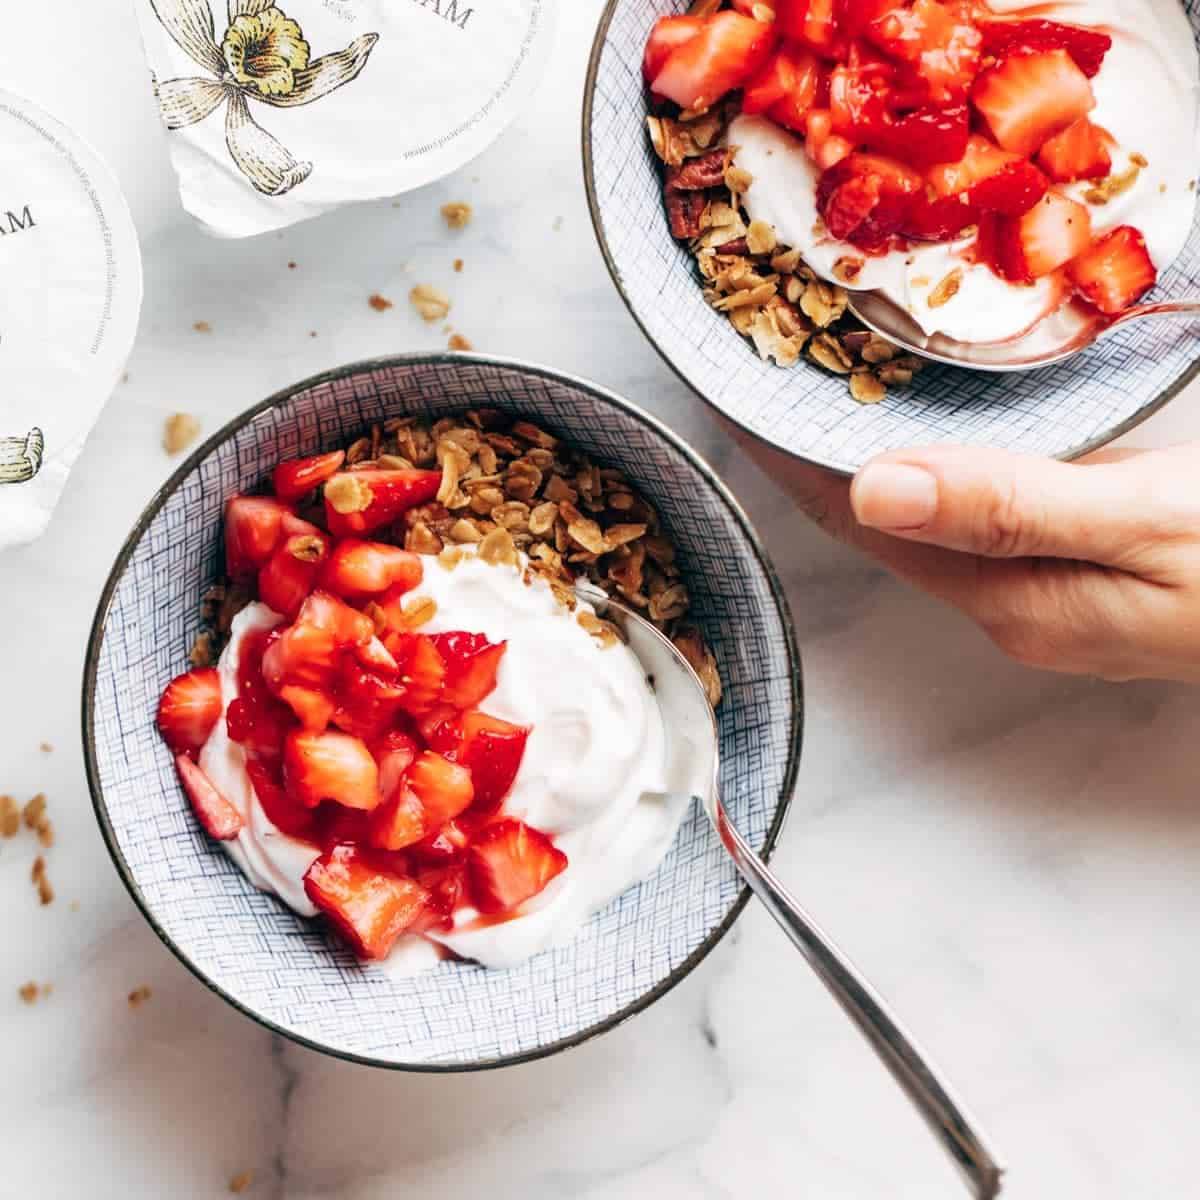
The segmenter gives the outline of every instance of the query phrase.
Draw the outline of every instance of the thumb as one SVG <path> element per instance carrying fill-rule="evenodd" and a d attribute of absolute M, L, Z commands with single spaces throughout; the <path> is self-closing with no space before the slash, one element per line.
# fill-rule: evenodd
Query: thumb
<path fill-rule="evenodd" d="M 852 481 L 851 503 L 859 523 L 901 538 L 993 558 L 1060 557 L 1131 569 L 1152 537 L 1153 494 L 1135 460 L 1084 466 L 976 447 L 937 447 L 887 454 L 867 464 Z"/>

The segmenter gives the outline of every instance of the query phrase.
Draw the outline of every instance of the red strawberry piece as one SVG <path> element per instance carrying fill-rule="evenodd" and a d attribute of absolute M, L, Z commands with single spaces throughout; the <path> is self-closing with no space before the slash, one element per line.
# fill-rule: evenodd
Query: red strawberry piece
<path fill-rule="evenodd" d="M 503 820 L 484 828 L 471 843 L 466 859 L 466 883 L 471 901 L 480 912 L 490 914 L 510 912 L 541 891 L 568 866 L 568 859 L 545 834 L 516 820 Z"/>
<path fill-rule="evenodd" d="M 690 40 L 699 33 L 704 24 L 704 17 L 687 15 L 663 16 L 657 20 L 651 30 L 643 56 L 643 79 L 648 84 L 652 83 L 662 68 L 672 51 Z"/>
<path fill-rule="evenodd" d="M 312 732 L 320 732 L 326 729 L 336 707 L 333 699 L 322 691 L 291 684 L 282 686 L 279 690 L 279 698 L 290 707 L 305 730 Z"/>
<path fill-rule="evenodd" d="M 1029 283 L 1053 272 L 1086 250 L 1091 242 L 1090 215 L 1086 207 L 1054 191 L 1049 191 L 1030 211 L 1019 218 L 999 217 L 992 233 L 991 264 L 1000 276 L 1013 282 Z"/>
<path fill-rule="evenodd" d="M 374 672 L 365 668 L 352 655 L 343 655 L 336 691 L 338 706 L 332 720 L 339 728 L 360 738 L 377 739 L 394 723 L 406 694 L 405 686 L 397 680 L 389 680 Z"/>
<path fill-rule="evenodd" d="M 310 838 L 314 830 L 314 811 L 299 804 L 288 795 L 277 772 L 262 759 L 247 757 L 246 769 L 256 796 L 267 818 L 283 833 L 293 837 Z"/>
<path fill-rule="evenodd" d="M 410 928 L 424 910 L 429 894 L 415 880 L 381 869 L 369 855 L 352 846 L 339 845 L 324 854 L 311 865 L 304 878 L 305 891 L 312 903 L 326 915 L 360 958 L 377 961 L 386 957 L 400 935 Z"/>
<path fill-rule="evenodd" d="M 280 640 L 280 634 L 274 629 L 249 636 L 242 642 L 238 659 L 238 696 L 230 702 L 226 714 L 227 735 L 250 754 L 276 761 L 281 756 L 286 732 L 296 724 L 291 710 L 279 701 L 268 686 L 263 673 L 263 662 L 271 648 Z"/>
<path fill-rule="evenodd" d="M 204 668 L 190 671 L 173 679 L 167 686 L 160 699 L 156 718 L 159 731 L 173 753 L 195 754 L 203 747 L 222 712 L 222 699 L 219 675 L 215 668 Z"/>
<path fill-rule="evenodd" d="M 284 517 L 294 515 L 288 506 L 274 497 L 252 496 L 234 496 L 225 505 L 225 533 L 226 565 L 228 574 L 235 579 L 244 579 L 254 574 L 266 564 L 282 537 Z"/>
<path fill-rule="evenodd" d="M 430 895 L 424 911 L 409 931 L 415 933 L 422 933 L 430 930 L 447 931 L 453 927 L 455 911 L 461 903 L 464 890 L 463 872 L 459 866 L 453 865 L 448 867 L 421 867 L 415 873 L 415 877 Z"/>
<path fill-rule="evenodd" d="M 732 0 L 732 8 L 744 15 L 760 19 L 773 20 L 775 16 L 775 0 Z"/>
<path fill-rule="evenodd" d="M 446 665 L 435 643 L 426 634 L 392 633 L 383 642 L 398 664 L 400 679 L 406 691 L 401 706 L 404 711 L 414 716 L 420 716 L 430 711 L 438 702 L 446 672 Z"/>
<path fill-rule="evenodd" d="M 1061 49 L 1069 53 L 1084 75 L 1090 78 L 1097 74 L 1112 43 L 1111 36 L 1098 30 L 1041 19 L 1029 20 L 995 20 L 982 23 L 983 53 L 998 60 L 1016 54 Z"/>
<path fill-rule="evenodd" d="M 1112 164 L 1109 148 L 1113 143 L 1111 135 L 1084 116 L 1043 144 L 1037 158 L 1038 164 L 1053 181 L 1064 183 L 1087 179 L 1105 178 L 1110 172 Z"/>
<path fill-rule="evenodd" d="M 892 121 L 894 67 L 878 59 L 856 43 L 851 49 L 847 61 L 835 67 L 830 75 L 830 93 L 829 104 L 833 131 L 857 143 L 877 142 L 886 138 Z"/>
<path fill-rule="evenodd" d="M 381 794 L 386 801 L 395 793 L 401 784 L 405 774 L 419 753 L 421 748 L 416 739 L 404 730 L 392 730 L 373 743 L 371 748 L 379 768 L 379 785 Z"/>
<path fill-rule="evenodd" d="M 977 210 L 1019 216 L 1028 211 L 1045 193 L 1048 185 L 1045 177 L 1029 162 L 1017 155 L 1001 149 L 982 135 L 972 135 L 968 140 L 966 151 L 959 161 L 932 167 L 927 174 L 928 181 L 936 196 L 965 196 L 968 203 Z"/>
<path fill-rule="evenodd" d="M 776 40 L 774 26 L 727 10 L 709 15 L 698 34 L 673 50 L 653 80 L 652 91 L 686 108 L 702 108 L 710 106 L 730 91 L 741 86 L 758 72 L 771 52 Z"/>
<path fill-rule="evenodd" d="M 333 476 L 341 467 L 345 458 L 345 452 L 340 450 L 320 455 L 281 462 L 272 472 L 272 483 L 276 496 L 289 503 L 298 500 Z"/>
<path fill-rule="evenodd" d="M 342 647 L 367 644 L 375 635 L 375 625 L 369 617 L 327 592 L 317 589 L 305 600 L 297 619 L 298 623 L 303 623 L 330 634 L 337 645 Z"/>
<path fill-rule="evenodd" d="M 805 149 L 807 156 L 823 170 L 829 170 L 851 154 L 854 148 L 848 140 L 832 132 L 832 115 L 829 109 L 812 108 L 806 114 L 804 123 L 805 133 Z"/>
<path fill-rule="evenodd" d="M 218 840 L 230 840 L 237 837 L 244 823 L 240 814 L 230 801 L 223 796 L 200 767 L 185 754 L 179 754 L 174 761 L 182 784 L 198 819 L 208 835 Z"/>
<path fill-rule="evenodd" d="M 444 867 L 462 862 L 469 842 L 469 837 L 462 825 L 458 822 L 451 820 L 442 825 L 437 831 L 412 847 L 410 853 L 412 861 L 419 866 Z"/>
<path fill-rule="evenodd" d="M 977 223 L 979 215 L 975 207 L 968 202 L 965 194 L 940 197 L 923 193 L 918 195 L 909 210 L 901 229 L 903 236 L 921 241 L 938 242 L 955 240 L 969 227 Z"/>
<path fill-rule="evenodd" d="M 978 71 L 981 57 L 982 35 L 975 23 L 971 4 L 944 0 L 916 0 L 911 6 L 898 5 L 869 24 L 865 35 L 890 57 L 908 65 L 927 90 L 929 100 L 936 104 L 953 103 L 966 95 Z"/>
<path fill-rule="evenodd" d="M 293 620 L 307 596 L 312 591 L 328 552 L 328 539 L 317 533 L 286 536 L 260 571 L 258 577 L 259 599 L 274 611 Z"/>
<path fill-rule="evenodd" d="M 339 514 L 326 495 L 325 511 L 327 529 L 335 537 L 361 535 L 393 522 L 409 510 L 434 499 L 441 485 L 441 472 L 415 469 L 388 470 L 382 469 L 365 469 L 352 472 L 355 482 L 370 487 L 371 499 L 365 510 Z"/>
<path fill-rule="evenodd" d="M 842 0 L 841 24 L 844 35 L 850 39 L 863 37 L 872 25 L 897 5 L 897 0 Z"/>
<path fill-rule="evenodd" d="M 312 808 L 324 800 L 332 800 L 351 809 L 372 810 L 380 803 L 377 764 L 362 740 L 341 732 L 313 733 L 295 730 L 287 736 L 284 752 L 284 784 L 289 794 L 301 804 Z"/>
<path fill-rule="evenodd" d="M 334 802 L 327 802 L 310 811 L 312 815 L 315 841 L 323 850 L 328 851 L 337 845 L 350 844 L 365 847 L 369 844 L 370 822 L 374 810 L 370 811 L 348 808 Z M 378 861 L 401 874 L 407 874 L 407 864 L 385 859 L 381 856 Z"/>
<path fill-rule="evenodd" d="M 262 657 L 262 674 L 268 689 L 277 694 L 284 685 L 291 684 L 314 689 L 329 689 L 337 667 L 338 642 L 331 631 L 301 619 L 285 629 L 267 645 Z"/>
<path fill-rule="evenodd" d="M 426 830 L 435 830 L 457 817 L 471 805 L 474 791 L 470 772 L 464 767 L 452 762 L 427 749 L 417 757 L 407 772 L 407 784 L 419 799 L 425 810 Z"/>
<path fill-rule="evenodd" d="M 423 570 L 419 556 L 394 545 L 351 538 L 346 538 L 335 544 L 322 571 L 321 584 L 323 588 L 345 599 L 359 600 L 380 595 L 395 586 L 409 590 L 421 582 Z"/>
<path fill-rule="evenodd" d="M 520 727 L 478 711 L 463 714 L 461 747 L 456 760 L 470 770 L 474 791 L 474 809 L 484 812 L 491 812 L 500 805 L 511 789 L 520 767 L 530 731 L 528 727 Z"/>
<path fill-rule="evenodd" d="M 886 251 L 890 237 L 902 227 L 909 209 L 922 190 L 923 181 L 919 175 L 897 161 L 882 156 L 854 153 L 822 174 L 817 188 L 817 204 L 829 231 L 836 238 L 849 241 L 871 254 Z"/>
<path fill-rule="evenodd" d="M 773 108 L 779 105 L 779 113 L 789 119 L 779 122 L 790 128 L 803 131 L 796 121 L 812 107 L 817 95 L 819 76 L 819 65 L 815 57 L 801 46 L 785 45 L 777 49 L 762 69 L 743 88 L 742 111 L 748 114 L 764 113 L 771 109 L 773 118 L 780 121 Z"/>
<path fill-rule="evenodd" d="M 1100 237 L 1070 264 L 1067 275 L 1083 297 L 1105 314 L 1117 314 L 1134 303 L 1156 283 L 1157 271 L 1147 249 L 1144 236 L 1136 229 L 1128 225 L 1118 227 Z"/>
<path fill-rule="evenodd" d="M 384 850 L 398 851 L 421 841 L 426 835 L 426 816 L 423 804 L 406 782 L 402 782 L 392 795 L 371 814 L 368 837 L 371 845 Z"/>
<path fill-rule="evenodd" d="M 359 644 L 353 647 L 353 653 L 359 663 L 368 669 L 389 677 L 396 677 L 399 672 L 399 665 L 378 636 L 374 636 L 368 642 Z"/>
<path fill-rule="evenodd" d="M 877 139 L 878 148 L 911 166 L 921 170 L 942 163 L 958 162 L 966 152 L 969 135 L 969 113 L 965 103 L 945 108 L 921 108 L 894 119 L 889 125 L 885 134 Z"/>
<path fill-rule="evenodd" d="M 781 36 L 787 39 L 800 42 L 825 57 L 840 57 L 844 50 L 844 43 L 838 23 L 839 0 L 777 0 L 776 17 L 775 23 Z"/>
<path fill-rule="evenodd" d="M 417 719 L 417 729 L 426 746 L 453 761 L 457 761 L 457 755 L 462 739 L 462 729 L 459 711 L 446 704 L 438 704 Z"/>
<path fill-rule="evenodd" d="M 973 88 L 972 99 L 1000 146 L 1026 158 L 1037 152 L 1043 143 L 1092 110 L 1095 101 L 1088 79 L 1065 50 L 1050 51 L 1010 57 L 997 66 L 981 73 Z"/>
<path fill-rule="evenodd" d="M 436 634 L 432 639 L 447 666 L 441 697 L 444 703 L 461 711 L 477 706 L 496 686 L 498 671 L 507 643 L 491 644 L 483 635 L 460 632 Z"/>

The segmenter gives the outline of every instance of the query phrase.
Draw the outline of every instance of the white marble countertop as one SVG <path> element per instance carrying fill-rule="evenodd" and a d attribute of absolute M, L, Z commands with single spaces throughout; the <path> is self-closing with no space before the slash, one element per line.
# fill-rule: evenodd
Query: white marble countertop
<path fill-rule="evenodd" d="M 45 5 L 7 13 L 0 77 L 85 133 L 118 170 L 144 239 L 147 291 L 140 337 L 124 383 L 106 408 L 46 537 L 0 559 L 4 694 L 0 792 L 47 793 L 59 840 L 48 856 L 57 902 L 41 909 L 29 881 L 32 838 L 0 842 L 0 906 L 7 924 L 0 961 L 0 1197 L 220 1197 L 238 1171 L 256 1172 L 250 1196 L 549 1200 L 958 1197 L 958 1185 L 906 1103 L 767 916 L 751 906 L 715 955 L 660 1004 L 617 1031 L 549 1061 L 474 1077 L 401 1076 L 341 1064 L 273 1038 L 202 988 L 154 938 L 117 880 L 94 823 L 79 747 L 79 684 L 86 637 L 100 587 L 121 540 L 173 463 L 159 447 L 164 417 L 175 409 L 198 413 L 207 432 L 271 391 L 336 363 L 444 342 L 402 302 L 413 282 L 436 282 L 453 296 L 453 323 L 482 350 L 540 360 L 598 380 L 663 415 L 717 465 L 757 522 L 790 590 L 804 658 L 809 708 L 800 786 L 777 868 L 862 965 L 943 1065 L 1010 1161 L 1012 1197 L 1167 1197 L 1194 1193 L 1193 1141 L 1200 1119 L 1200 1028 L 1197 1024 L 1200 810 L 1195 778 L 1200 715 L 1193 690 L 1158 684 L 1114 686 L 1037 674 L 1006 663 L 974 629 L 823 538 L 794 514 L 783 467 L 765 475 L 660 361 L 627 316 L 603 268 L 587 217 L 579 160 L 578 95 L 600 0 L 564 2 L 556 61 L 530 113 L 488 154 L 439 186 L 245 244 L 211 241 L 179 211 L 128 0 L 93 0 L 54 20 L 53 56 L 46 55 Z M 1144 444 L 1200 434 L 1195 385 L 1135 437 Z M 476 206 L 472 226 L 452 236 L 436 210 L 451 198 Z M 16 991 L 27 979 L 54 983 L 53 994 L 27 1007 Z M 401 302 L 379 315 L 365 301 L 376 290 Z M 125 997 L 143 984 L 153 995 L 134 1010 Z"/>

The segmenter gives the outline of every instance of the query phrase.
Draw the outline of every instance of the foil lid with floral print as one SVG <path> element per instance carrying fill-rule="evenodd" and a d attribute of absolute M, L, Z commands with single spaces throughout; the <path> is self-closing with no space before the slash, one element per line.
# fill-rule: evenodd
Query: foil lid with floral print
<path fill-rule="evenodd" d="M 398 194 L 442 177 L 485 149 L 518 112 L 539 78 L 549 50 L 552 0 L 135 0 L 157 97 L 185 207 L 213 231 L 226 236 L 246 236 L 286 226 L 345 203 Z"/>
<path fill-rule="evenodd" d="M 33 540 L 45 527 L 87 436 L 117 382 L 134 341 L 142 297 L 141 262 L 135 230 L 121 190 L 104 163 L 66 127 L 22 97 L 0 90 L 0 343 L 0 548 Z"/>

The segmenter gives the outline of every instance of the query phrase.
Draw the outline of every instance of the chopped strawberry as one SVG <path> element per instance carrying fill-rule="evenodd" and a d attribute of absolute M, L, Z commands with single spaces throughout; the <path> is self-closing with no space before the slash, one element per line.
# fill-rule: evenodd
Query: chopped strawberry
<path fill-rule="evenodd" d="M 474 789 L 474 810 L 490 812 L 499 806 L 511 789 L 520 767 L 530 730 L 526 727 L 517 726 L 478 711 L 464 713 L 462 720 L 462 743 L 456 759 L 470 771 Z"/>
<path fill-rule="evenodd" d="M 774 25 L 757 21 L 727 9 L 708 16 L 698 34 L 673 50 L 652 82 L 652 91 L 688 109 L 709 107 L 730 91 L 741 86 L 759 71 L 776 43 Z"/>
<path fill-rule="evenodd" d="M 230 801 L 223 796 L 200 767 L 185 754 L 179 754 L 174 761 L 181 781 L 197 817 L 206 832 L 216 840 L 229 840 L 237 837 L 244 823 L 240 814 Z"/>
<path fill-rule="evenodd" d="M 887 249 L 890 237 L 902 227 L 909 209 L 922 188 L 922 178 L 900 163 L 882 156 L 854 153 L 821 175 L 817 191 L 817 205 L 832 236 L 850 242 L 870 253 L 878 253 Z"/>
<path fill-rule="evenodd" d="M 805 117 L 804 123 L 806 155 L 823 170 L 828 170 L 847 157 L 853 152 L 854 147 L 847 139 L 832 133 L 832 116 L 830 110 L 814 108 L 809 110 Z"/>
<path fill-rule="evenodd" d="M 1111 37 L 1102 31 L 1048 20 L 1037 19 L 1033 20 L 992 20 L 982 23 L 983 53 L 997 60 L 1016 54 L 1061 49 L 1069 53 L 1086 77 L 1092 78 L 1097 74 L 1112 43 Z"/>
<path fill-rule="evenodd" d="M 1086 250 L 1091 241 L 1090 216 L 1086 207 L 1054 191 L 1049 191 L 1031 210 L 1019 218 L 999 217 L 990 235 L 989 257 L 991 266 L 1001 277 L 1013 282 L 1029 283 L 1056 270 Z"/>
<path fill-rule="evenodd" d="M 1003 148 L 1027 157 L 1037 152 L 1043 143 L 1091 111 L 1096 104 L 1088 79 L 1065 50 L 1052 50 L 1008 58 L 998 65 L 980 74 L 971 93 L 974 105 L 986 120 L 995 139 Z"/>
<path fill-rule="evenodd" d="M 704 25 L 704 17 L 685 15 L 662 16 L 655 23 L 648 38 L 643 58 L 643 77 L 646 84 L 651 84 L 662 68 L 671 52 L 697 35 Z"/>
<path fill-rule="evenodd" d="M 897 0 L 842 0 L 841 24 L 844 35 L 850 39 L 864 37 L 871 26 L 897 5 Z"/>
<path fill-rule="evenodd" d="M 909 7 L 899 4 L 869 24 L 865 35 L 891 58 L 907 64 L 928 90 L 928 99 L 935 105 L 957 102 L 967 94 L 978 70 L 981 56 L 982 36 L 975 23 L 971 4 L 960 0 L 916 0 Z"/>
<path fill-rule="evenodd" d="M 435 830 L 457 817 L 471 805 L 473 797 L 473 786 L 470 772 L 464 767 L 452 762 L 427 749 L 418 756 L 407 772 L 407 784 L 419 799 L 424 809 L 427 830 Z"/>
<path fill-rule="evenodd" d="M 284 516 L 293 516 L 291 509 L 279 500 L 272 497 L 254 496 L 233 496 L 225 505 L 225 534 L 226 566 L 228 574 L 235 579 L 245 579 L 260 570 L 270 558 L 282 536 Z"/>
<path fill-rule="evenodd" d="M 969 114 L 966 104 L 958 104 L 944 108 L 921 108 L 895 118 L 889 123 L 885 133 L 875 138 L 878 148 L 907 164 L 920 170 L 942 163 L 958 162 L 966 152 L 969 135 Z"/>
<path fill-rule="evenodd" d="M 800 42 L 825 57 L 839 57 L 844 47 L 838 24 L 839 0 L 777 0 L 776 24 L 782 37 Z"/>
<path fill-rule="evenodd" d="M 229 703 L 226 715 L 227 732 L 230 739 L 240 744 L 249 754 L 275 761 L 281 757 L 286 733 L 296 724 L 290 709 L 276 698 L 264 676 L 264 661 L 271 649 L 280 639 L 280 633 L 273 629 L 248 637 L 242 642 L 238 659 L 237 684 L 238 696 Z"/>
<path fill-rule="evenodd" d="M 208 739 L 222 712 L 221 680 L 215 668 L 203 668 L 190 671 L 173 679 L 167 686 L 159 701 L 156 719 L 160 733 L 174 754 L 197 754 Z"/>
<path fill-rule="evenodd" d="M 274 611 L 293 620 L 312 589 L 328 553 L 328 539 L 318 533 L 309 535 L 286 536 L 260 571 L 258 577 L 259 599 Z"/>
<path fill-rule="evenodd" d="M 316 590 L 306 599 L 297 617 L 297 621 L 329 633 L 338 646 L 365 645 L 375 636 L 375 626 L 370 618 L 327 592 Z"/>
<path fill-rule="evenodd" d="M 917 197 L 907 213 L 900 231 L 903 236 L 921 241 L 938 242 L 956 240 L 969 227 L 977 223 L 979 214 L 977 209 L 968 201 L 965 194 L 940 197 L 922 193 Z"/>
<path fill-rule="evenodd" d="M 312 733 L 295 730 L 288 735 L 284 753 L 284 784 L 290 795 L 300 803 L 313 808 L 323 800 L 331 800 L 350 808 L 373 810 L 380 802 L 377 765 L 366 745 L 358 738 L 339 732 Z"/>
<path fill-rule="evenodd" d="M 775 16 L 775 0 L 732 0 L 732 7 L 744 15 L 760 19 L 773 20 Z"/>
<path fill-rule="evenodd" d="M 475 707 L 494 690 L 500 665 L 507 643 L 491 644 L 483 635 L 460 632 L 436 634 L 432 639 L 447 666 L 441 697 L 444 703 L 460 711 Z"/>
<path fill-rule="evenodd" d="M 346 599 L 359 600 L 376 596 L 394 587 L 409 590 L 421 582 L 423 570 L 419 556 L 394 545 L 345 537 L 335 545 L 322 572 L 321 585 L 329 591 Z"/>
<path fill-rule="evenodd" d="M 332 720 L 339 728 L 360 738 L 373 739 L 380 737 L 394 723 L 406 694 L 406 687 L 399 680 L 389 681 L 376 672 L 367 669 L 351 655 L 344 655 L 340 665 L 336 693 L 338 704 Z"/>
<path fill-rule="evenodd" d="M 298 500 L 322 484 L 340 469 L 345 459 L 345 452 L 340 450 L 315 456 L 281 462 L 272 472 L 272 483 L 276 496 L 289 503 Z"/>
<path fill-rule="evenodd" d="M 777 49 L 762 69 L 744 86 L 741 111 L 750 115 L 770 111 L 773 119 L 791 129 L 802 131 L 799 120 L 812 106 L 817 96 L 819 76 L 819 65 L 815 57 L 801 46 L 785 45 Z"/>
<path fill-rule="evenodd" d="M 375 812 L 345 807 L 335 802 L 324 802 L 314 810 L 309 810 L 313 823 L 314 842 L 327 852 L 338 845 L 351 844 L 365 846 L 369 844 L 371 818 Z M 392 860 L 387 860 L 401 874 L 407 874 L 407 863 L 401 865 Z M 379 858 L 381 865 L 386 860 Z"/>
<path fill-rule="evenodd" d="M 310 838 L 314 830 L 314 814 L 312 810 L 298 803 L 287 794 L 277 773 L 262 759 L 247 757 L 246 767 L 253 789 L 268 819 L 283 833 L 293 837 Z"/>
<path fill-rule="evenodd" d="M 851 155 L 855 151 L 852 143 L 838 135 L 831 135 L 817 149 L 814 157 L 817 164 L 822 170 L 830 169 Z"/>
<path fill-rule="evenodd" d="M 441 485 L 441 472 L 415 469 L 366 469 L 351 472 L 356 484 L 370 488 L 371 498 L 366 509 L 347 513 L 339 513 L 326 494 L 325 511 L 327 528 L 334 537 L 361 535 L 391 523 L 411 509 L 434 499 Z"/>
<path fill-rule="evenodd" d="M 417 723 L 418 729 L 427 747 L 457 762 L 458 750 L 462 741 L 462 729 L 459 710 L 441 703 L 419 718 Z"/>
<path fill-rule="evenodd" d="M 312 903 L 323 912 L 350 943 L 356 954 L 363 959 L 378 960 L 386 957 L 400 935 L 410 928 L 424 910 L 429 894 L 416 881 L 381 869 L 368 855 L 351 846 L 340 845 L 325 853 L 311 865 L 304 878 L 305 891 Z"/>
<path fill-rule="evenodd" d="M 479 911 L 486 914 L 510 912 L 540 892 L 568 866 L 567 858 L 546 835 L 516 820 L 503 820 L 484 828 L 474 839 L 467 853 L 466 872 L 467 887 L 472 902 Z"/>
<path fill-rule="evenodd" d="M 423 867 L 415 871 L 415 879 L 430 893 L 424 911 L 409 931 L 415 933 L 421 933 L 431 930 L 448 930 L 453 928 L 455 911 L 461 902 L 464 890 L 463 872 L 459 865 Z"/>
<path fill-rule="evenodd" d="M 399 675 L 399 665 L 378 636 L 373 636 L 369 641 L 355 645 L 352 651 L 358 662 L 369 670 L 394 678 Z"/>
<path fill-rule="evenodd" d="M 420 634 L 393 633 L 385 640 L 385 644 L 398 663 L 400 678 L 406 691 L 401 706 L 404 711 L 416 717 L 430 711 L 439 700 L 446 673 L 446 664 L 436 645 L 428 636 Z"/>
<path fill-rule="evenodd" d="M 268 688 L 277 694 L 286 683 L 315 689 L 329 689 L 337 667 L 338 641 L 330 630 L 300 619 L 269 641 L 262 658 L 262 674 Z"/>
<path fill-rule="evenodd" d="M 420 799 L 406 782 L 402 782 L 388 798 L 370 815 L 369 844 L 384 850 L 397 851 L 421 841 L 426 835 L 427 828 L 425 809 Z"/>
<path fill-rule="evenodd" d="M 892 119 L 894 71 L 891 65 L 881 61 L 856 43 L 851 47 L 847 60 L 834 68 L 830 75 L 830 111 L 833 131 L 857 143 L 874 143 L 886 138 Z"/>
<path fill-rule="evenodd" d="M 305 730 L 312 732 L 323 732 L 327 727 L 336 707 L 332 698 L 323 691 L 292 684 L 280 686 L 278 695 L 280 699 L 290 707 Z"/>
<path fill-rule="evenodd" d="M 938 196 L 964 196 L 969 204 L 980 211 L 997 212 L 1011 216 L 1019 216 L 1028 211 L 1047 192 L 1047 180 L 1032 164 L 1017 155 L 1001 149 L 983 136 L 973 134 L 968 140 L 965 153 L 957 162 L 941 164 L 930 169 L 927 174 L 929 184 Z"/>
<path fill-rule="evenodd" d="M 370 746 L 379 768 L 379 789 L 385 801 L 392 797 L 402 783 L 405 774 L 421 749 L 416 739 L 401 729 L 389 732 Z"/>
<path fill-rule="evenodd" d="M 1104 235 L 1072 261 L 1068 269 L 1069 277 L 1082 296 L 1102 312 L 1109 314 L 1119 313 L 1133 304 L 1156 283 L 1157 271 L 1147 249 L 1144 236 L 1136 228 L 1126 225 L 1115 228 Z"/>
<path fill-rule="evenodd" d="M 458 822 L 451 820 L 443 824 L 437 832 L 411 847 L 411 858 L 417 866 L 444 867 L 462 863 L 469 841 L 467 833 Z"/>
<path fill-rule="evenodd" d="M 1112 163 L 1109 147 L 1114 143 L 1111 135 L 1086 117 L 1082 117 L 1043 144 L 1037 158 L 1038 163 L 1052 180 L 1062 183 L 1107 177 L 1111 170 Z"/>

